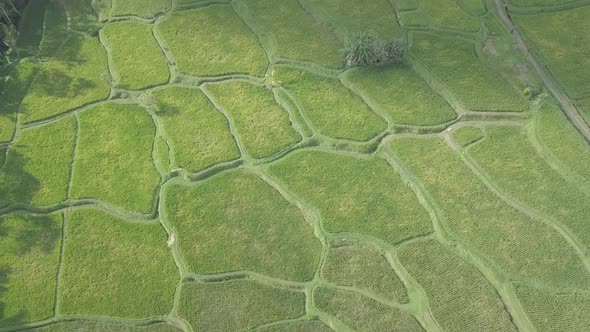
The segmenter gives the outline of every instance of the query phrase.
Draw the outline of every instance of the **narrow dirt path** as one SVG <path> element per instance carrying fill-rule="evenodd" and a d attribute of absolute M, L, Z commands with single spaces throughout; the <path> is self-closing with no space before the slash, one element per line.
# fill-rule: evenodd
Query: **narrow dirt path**
<path fill-rule="evenodd" d="M 494 0 L 498 16 L 505 28 L 509 31 L 515 40 L 517 46 L 524 54 L 529 62 L 534 68 L 537 73 L 542 80 L 545 86 L 552 96 L 554 96 L 564 111 L 567 117 L 589 144 L 590 142 L 590 128 L 578 111 L 571 100 L 567 95 L 561 93 L 556 82 L 547 71 L 534 57 L 526 45 L 520 32 L 511 20 L 504 0 Z"/>

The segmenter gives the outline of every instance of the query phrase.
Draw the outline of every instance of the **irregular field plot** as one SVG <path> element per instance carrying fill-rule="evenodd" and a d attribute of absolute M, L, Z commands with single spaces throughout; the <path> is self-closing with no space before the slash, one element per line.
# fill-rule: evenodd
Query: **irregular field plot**
<path fill-rule="evenodd" d="M 180 301 L 179 315 L 187 321 L 195 331 L 245 331 L 265 323 L 296 318 L 305 315 L 305 297 L 303 292 L 289 291 L 270 287 L 248 280 L 237 280 L 220 283 L 202 283 L 190 282 L 183 285 Z"/>
<path fill-rule="evenodd" d="M 590 285 L 590 276 L 574 250 L 555 230 L 525 215 L 509 206 L 492 193 L 479 178 L 463 163 L 458 155 L 441 140 L 429 139 L 418 140 L 400 139 L 392 142 L 390 147 L 415 176 L 436 203 L 443 221 L 458 238 L 469 247 L 489 257 L 505 271 L 513 275 L 531 279 L 555 287 L 577 287 L 585 289 Z M 481 146 L 481 141 L 467 151 L 473 151 Z M 509 168 L 500 168 L 505 175 L 510 173 Z"/>
<path fill-rule="evenodd" d="M 429 34 L 421 33 L 413 33 L 414 42 L 410 51 L 411 55 L 418 59 L 441 83 L 445 84 L 454 95 L 468 110 L 475 111 L 525 111 L 528 107 L 528 103 L 521 94 L 506 81 L 498 77 L 497 73 L 489 66 L 479 61 L 472 43 L 454 39 L 439 38 Z"/>
<path fill-rule="evenodd" d="M 443 28 L 474 32 L 479 30 L 480 26 L 478 18 L 469 14 L 459 6 L 456 0 L 419 0 L 419 12 L 427 18 L 430 26 L 437 28 Z"/>
<path fill-rule="evenodd" d="M 39 51 L 38 56 L 42 59 L 50 59 L 63 47 L 65 42 L 71 37 L 68 33 L 68 19 L 62 2 L 52 1 L 48 1 L 48 2 L 44 17 L 43 36 L 39 44 Z"/>
<path fill-rule="evenodd" d="M 339 50 L 342 46 L 335 35 L 327 28 L 316 22 L 311 15 L 306 13 L 297 0 L 283 0 L 279 2 L 272 0 L 238 0 L 234 5 L 238 12 L 257 34 L 266 50 L 273 59 L 280 58 L 312 62 L 332 68 L 339 68 L 344 64 Z"/>
<path fill-rule="evenodd" d="M 147 213 L 151 210 L 154 192 L 160 179 L 152 160 L 152 146 L 154 142 L 155 128 L 151 118 L 147 112 L 139 106 L 111 103 L 107 103 L 79 114 L 79 138 L 74 165 L 71 193 L 72 198 L 95 198 L 134 211 Z"/>
<path fill-rule="evenodd" d="M 537 134 L 541 142 L 544 146 L 551 154 L 559 159 L 568 169 L 585 180 L 587 185 L 590 185 L 590 153 L 590 147 L 572 126 L 563 113 L 555 104 L 548 102 L 543 104 L 539 112 Z"/>
<path fill-rule="evenodd" d="M 465 147 L 478 141 L 485 137 L 485 133 L 481 128 L 475 127 L 465 126 L 467 127 L 461 127 L 456 130 L 452 133 L 452 137 L 455 142 L 460 146 Z"/>
<path fill-rule="evenodd" d="M 144 326 L 137 326 L 105 322 L 76 320 L 74 321 L 65 321 L 38 328 L 31 329 L 26 331 L 43 332 L 70 332 L 74 331 L 79 332 L 102 332 L 106 331 L 113 332 L 180 332 L 181 330 L 165 323 L 156 323 Z"/>
<path fill-rule="evenodd" d="M 341 40 L 348 34 L 353 33 L 366 33 L 372 37 L 390 39 L 394 37 L 401 37 L 402 32 L 396 18 L 394 10 L 391 4 L 388 0 L 375 0 L 366 2 L 361 5 L 357 2 L 344 0 L 305 0 L 303 3 L 319 20 L 327 22 L 334 27 Z"/>
<path fill-rule="evenodd" d="M 118 219 L 99 211 L 83 209 L 72 212 L 67 218 L 66 236 L 59 294 L 59 313 L 66 315 L 81 314 L 86 315 L 109 316 L 134 319 L 167 315 L 172 308 L 174 292 L 179 276 L 171 254 L 166 244 L 167 237 L 163 228 L 158 224 L 143 225 Z"/>
<path fill-rule="evenodd" d="M 54 295 L 56 284 L 55 278 L 58 267 L 62 217 L 58 215 L 39 217 L 33 217 L 22 215 L 13 215 L 0 217 L 0 265 L 0 306 L 2 310 L 0 316 L 0 327 L 15 325 L 46 319 L 53 315 Z"/>
<path fill-rule="evenodd" d="M 321 273 L 324 280 L 342 286 L 352 287 L 360 289 L 373 295 L 387 300 L 405 304 L 408 301 L 404 285 L 395 273 L 386 258 L 379 252 L 366 246 L 360 245 L 355 245 L 345 244 L 343 245 L 330 248 Z"/>
<path fill-rule="evenodd" d="M 515 15 L 516 22 L 527 38 L 528 42 L 539 52 L 548 67 L 564 87 L 567 93 L 575 96 L 590 93 L 590 36 L 587 32 L 590 28 L 590 7 L 586 6 L 559 12 L 543 13 L 532 15 Z"/>
<path fill-rule="evenodd" d="M 348 326 L 358 331 L 423 331 L 422 327 L 410 314 L 402 312 L 398 308 L 391 307 L 366 297 L 357 293 L 341 291 L 323 287 L 319 287 L 313 292 L 314 302 L 318 309 L 338 319 Z"/>
<path fill-rule="evenodd" d="M 23 60 L 12 70 L 8 73 L 4 81 L 0 83 L 0 103 L 3 107 L 0 111 L 0 142 L 10 141 L 13 137 L 15 132 L 17 114 L 21 103 L 25 97 L 31 84 L 39 70 L 39 65 L 33 62 L 27 60 Z"/>
<path fill-rule="evenodd" d="M 236 144 L 230 132 L 227 120 L 211 103 L 200 90 L 176 87 L 156 91 L 154 95 L 157 101 L 157 115 L 161 118 L 166 135 L 171 146 L 172 168 L 183 168 L 191 172 L 196 172 L 217 163 L 236 159 L 240 157 Z"/>
<path fill-rule="evenodd" d="M 349 90 L 336 79 L 328 78 L 302 70 L 283 67 L 276 67 L 272 73 L 273 83 L 281 85 L 293 93 L 297 101 L 301 106 L 305 115 L 310 121 L 313 127 L 320 133 L 333 138 L 341 138 L 362 141 L 375 137 L 386 129 L 387 123 L 370 109 L 361 99 Z"/>
<path fill-rule="evenodd" d="M 513 5 L 519 7 L 525 7 L 546 6 L 556 6 L 565 4 L 573 2 L 575 2 L 575 0 L 509 0 L 508 2 Z"/>
<path fill-rule="evenodd" d="M 0 170 L 0 208 L 15 203 L 28 204 L 38 206 L 56 204 L 66 199 L 66 195 L 73 154 L 75 135 L 75 120 L 71 117 L 44 126 L 23 131 L 16 142 L 8 149 L 5 164 Z"/>
<path fill-rule="evenodd" d="M 158 28 L 175 57 L 179 70 L 183 73 L 200 76 L 208 76 L 239 73 L 257 76 L 262 76 L 266 70 L 268 60 L 256 37 L 229 5 L 212 5 L 204 8 L 173 13 L 169 18 L 158 24 Z M 198 47 L 187 47 L 187 45 L 198 45 Z"/>
<path fill-rule="evenodd" d="M 389 118 L 394 124 L 409 125 L 434 125 L 450 121 L 456 118 L 456 114 L 447 102 L 437 94 L 410 68 L 399 66 L 379 67 L 348 71 L 343 78 L 347 84 L 365 98 L 371 105 L 379 110 Z"/>
<path fill-rule="evenodd" d="M 319 209 L 325 230 L 332 233 L 350 232 L 366 234 L 390 243 L 396 243 L 402 240 L 431 232 L 431 223 L 427 213 L 422 207 L 411 190 L 384 160 L 374 158 L 362 159 L 331 153 L 315 151 L 304 151 L 291 154 L 269 168 L 270 172 L 293 191 L 315 207 Z"/>
<path fill-rule="evenodd" d="M 23 57 L 36 55 L 39 50 L 39 45 L 43 36 L 44 22 L 44 17 L 47 6 L 50 2 L 46 1 L 33 1 L 26 7 L 21 16 L 18 32 L 18 37 L 16 41 L 16 46 L 19 50 L 20 55 Z"/>
<path fill-rule="evenodd" d="M 492 178 L 501 188 L 520 200 L 534 208 L 553 217 L 560 223 L 571 229 L 587 248 L 590 246 L 590 225 L 588 221 L 588 207 L 590 207 L 590 194 L 586 191 L 582 191 L 572 182 L 568 182 L 549 166 L 536 152 L 526 138 L 526 134 L 522 129 L 507 127 L 496 127 L 487 129 L 487 138 L 469 150 L 469 154 L 474 157 L 477 162 Z"/>
<path fill-rule="evenodd" d="M 314 236 L 312 226 L 307 223 L 298 209 L 289 203 L 276 191 L 262 180 L 251 174 L 239 171 L 222 174 L 195 186 L 173 186 L 166 192 L 166 215 L 177 233 L 181 250 L 191 272 L 202 274 L 209 274 L 230 271 L 248 270 L 282 279 L 304 281 L 312 279 L 318 262 L 321 249 L 320 243 Z"/>
<path fill-rule="evenodd" d="M 93 7 L 93 3 L 96 0 L 63 0 L 62 2 L 64 6 L 66 12 L 69 18 L 69 24 L 70 28 L 76 30 L 80 31 L 85 32 L 95 31 L 97 27 L 97 14 Z"/>
<path fill-rule="evenodd" d="M 116 83 L 118 87 L 130 89 L 140 89 L 155 85 L 166 83 L 169 77 L 169 71 L 164 54 L 158 45 L 152 34 L 152 29 L 150 25 L 133 22 L 115 22 L 104 27 L 102 31 L 112 56 L 115 68 L 113 69 L 117 72 Z"/>
<path fill-rule="evenodd" d="M 517 331 L 497 292 L 488 282 L 479 271 L 451 253 L 436 241 L 413 242 L 399 249 L 399 258 L 409 272 L 424 289 L 428 297 L 430 309 L 435 319 L 444 330 L 455 331 Z"/>
<path fill-rule="evenodd" d="M 276 325 L 270 327 L 257 329 L 258 331 L 269 332 L 332 332 L 333 330 L 322 322 L 318 320 L 309 320 L 307 321 L 299 321 L 292 323 L 287 323 Z"/>
<path fill-rule="evenodd" d="M 171 9 L 172 5 L 172 0 L 111 0 L 111 16 L 125 16 L 129 15 L 149 18 L 165 12 Z"/>
<path fill-rule="evenodd" d="M 573 294 L 551 294 L 538 289 L 519 284 L 515 284 L 515 288 L 517 297 L 527 315 L 531 320 L 533 324 L 538 331 L 556 332 L 565 331 L 581 331 L 587 329 L 590 323 L 590 316 L 586 313 L 590 312 L 590 297 L 582 295 Z"/>
<path fill-rule="evenodd" d="M 205 87 L 216 100 L 230 115 L 233 119 L 236 130 L 248 152 L 252 157 L 259 158 L 269 156 L 299 141 L 301 137 L 292 127 L 288 112 L 277 103 L 272 92 L 266 88 L 245 82 L 231 82 L 222 84 L 210 84 Z"/>
<path fill-rule="evenodd" d="M 49 60 L 37 75 L 28 94 L 23 101 L 21 112 L 23 116 L 23 122 L 29 122 L 43 119 L 53 116 L 98 100 L 107 98 L 109 94 L 109 88 L 100 78 L 108 73 L 106 53 L 96 38 L 81 38 L 77 36 L 71 36 L 53 58 Z"/>

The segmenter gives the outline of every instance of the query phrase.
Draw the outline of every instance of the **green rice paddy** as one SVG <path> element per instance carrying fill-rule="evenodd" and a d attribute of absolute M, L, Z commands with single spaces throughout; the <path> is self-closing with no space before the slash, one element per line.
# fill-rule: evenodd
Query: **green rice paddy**
<path fill-rule="evenodd" d="M 33 0 L 22 10 L 15 47 L 0 70 L 0 332 L 26 331 L 41 332 L 195 332 L 462 331 L 554 332 L 587 331 L 590 320 L 590 85 L 588 35 L 589 4 L 583 0 L 212 0 Z M 399 63 L 357 68 L 346 58 L 345 47 L 353 34 L 364 34 L 386 48 L 393 39 L 408 46 Z"/>

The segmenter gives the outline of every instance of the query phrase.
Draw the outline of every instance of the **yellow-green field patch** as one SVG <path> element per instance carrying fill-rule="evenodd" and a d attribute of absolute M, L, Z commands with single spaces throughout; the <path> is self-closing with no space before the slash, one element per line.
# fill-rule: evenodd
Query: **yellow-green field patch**
<path fill-rule="evenodd" d="M 59 313 L 66 315 L 84 315 L 107 316 L 135 319 L 163 316 L 169 313 L 172 308 L 174 293 L 179 277 L 172 255 L 166 244 L 167 236 L 163 228 L 158 224 L 145 225 L 127 222 L 95 210 L 84 209 L 72 212 L 67 218 L 66 236 L 59 294 Z"/>
<path fill-rule="evenodd" d="M 72 198 L 93 198 L 113 204 L 132 211 L 147 213 L 151 211 L 154 193 L 160 179 L 152 160 L 152 147 L 154 143 L 155 127 L 151 118 L 147 112 L 139 106 L 126 104 L 108 103 L 83 112 L 79 116 L 79 138 L 74 166 L 71 194 Z"/>
<path fill-rule="evenodd" d="M 304 281 L 312 279 L 319 260 L 321 245 L 314 235 L 312 226 L 307 223 L 299 210 L 284 199 L 278 192 L 256 176 L 240 171 L 223 174 L 191 187 L 174 186 L 166 191 L 166 214 L 177 234 L 179 245 L 190 271 L 199 274 L 209 274 L 245 270 L 251 271 L 282 279 Z"/>
<path fill-rule="evenodd" d="M 229 130 L 229 125 L 227 120 L 213 105 L 200 90 L 176 87 L 156 91 L 154 95 L 157 101 L 157 109 L 156 114 L 161 118 L 165 132 L 172 149 L 172 168 L 183 168 L 191 172 L 196 172 L 217 163 L 237 159 L 240 155 L 235 142 Z"/>
<path fill-rule="evenodd" d="M 256 158 L 266 157 L 298 142 L 302 138 L 292 127 L 288 112 L 277 103 L 272 92 L 266 88 L 245 82 L 236 81 L 222 84 L 210 84 L 205 87 L 223 108 L 229 113 L 233 120 L 235 128 L 249 154 Z"/>

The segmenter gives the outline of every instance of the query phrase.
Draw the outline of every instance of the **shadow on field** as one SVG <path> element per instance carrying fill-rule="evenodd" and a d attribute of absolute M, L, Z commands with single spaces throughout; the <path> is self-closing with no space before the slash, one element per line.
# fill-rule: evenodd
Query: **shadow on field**
<path fill-rule="evenodd" d="M 163 117 L 171 117 L 176 115 L 180 113 L 180 109 L 177 107 L 171 104 L 165 102 L 157 101 L 156 105 L 156 109 L 155 111 L 156 115 Z"/>
<path fill-rule="evenodd" d="M 34 196 L 41 188 L 41 182 L 26 169 L 27 164 L 27 160 L 22 154 L 12 148 L 7 154 L 5 163 L 0 172 L 0 196 L 0 209 L 11 204 L 18 203 L 30 204 Z M 0 236 L 2 236 L 1 231 Z"/>
<path fill-rule="evenodd" d="M 18 289 L 18 295 L 12 294 L 7 298 L 12 283 L 16 282 L 15 278 L 27 278 L 36 272 L 33 266 L 19 266 L 23 260 L 31 261 L 31 257 L 23 257 L 33 252 L 44 255 L 53 253 L 61 236 L 60 226 L 51 218 L 47 216 L 36 217 L 12 216 L 15 221 L 8 223 L 6 218 L 0 218 L 0 249 L 8 258 L 0 267 L 0 326 L 18 325 L 29 321 L 29 314 L 26 305 L 37 306 L 33 303 L 27 303 L 26 299 L 18 298 L 25 295 L 28 290 Z M 34 261 L 40 263 L 43 258 L 33 257 Z M 53 282 L 53 279 L 46 282 Z"/>

